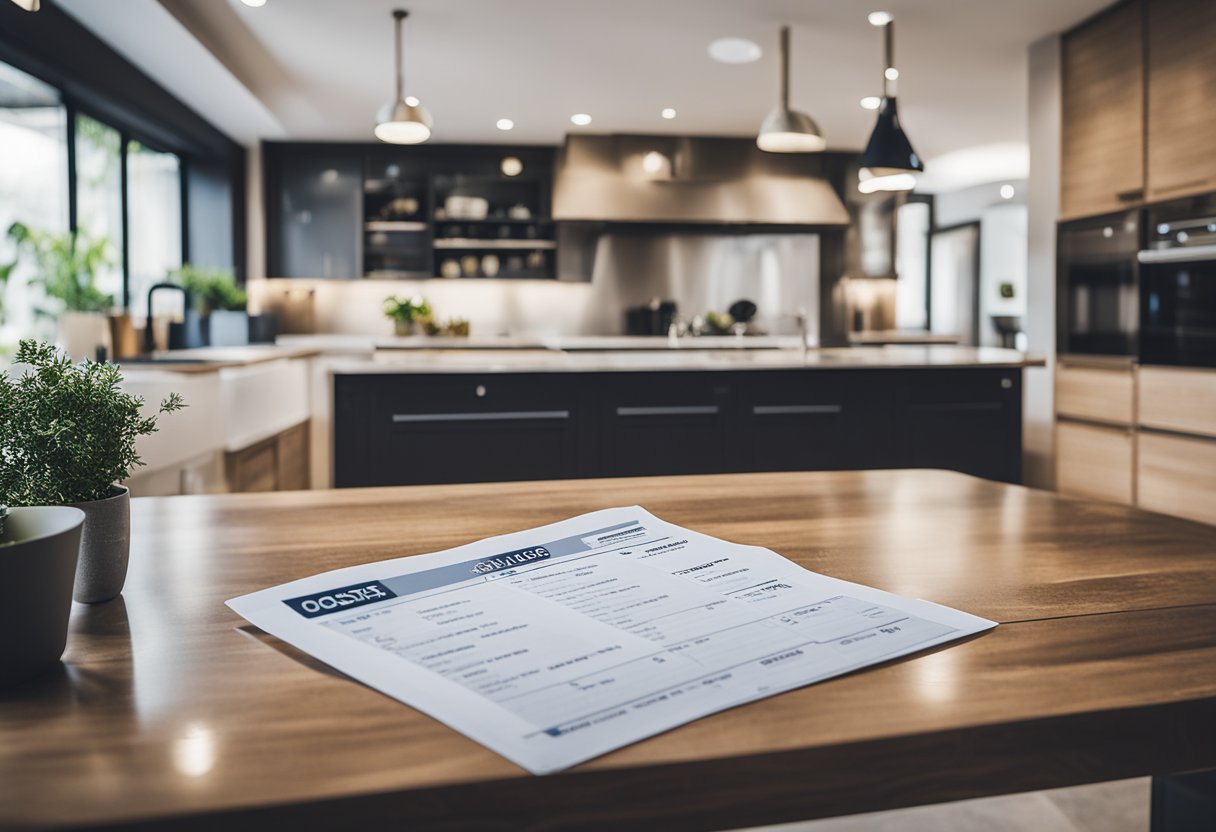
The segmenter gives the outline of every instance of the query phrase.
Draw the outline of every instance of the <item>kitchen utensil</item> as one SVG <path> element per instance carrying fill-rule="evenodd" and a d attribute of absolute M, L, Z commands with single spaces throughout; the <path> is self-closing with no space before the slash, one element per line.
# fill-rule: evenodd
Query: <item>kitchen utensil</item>
<path fill-rule="evenodd" d="M 455 258 L 449 258 L 442 261 L 440 269 L 440 273 L 442 277 L 450 279 L 459 278 L 462 272 L 461 265 Z"/>
<path fill-rule="evenodd" d="M 487 277 L 492 278 L 496 276 L 500 269 L 500 260 L 498 256 L 493 254 L 487 254 L 481 260 L 481 271 Z"/>
<path fill-rule="evenodd" d="M 461 258 L 460 265 L 461 271 L 464 277 L 474 277 L 478 275 L 479 271 L 479 259 L 474 255 L 466 255 Z"/>
<path fill-rule="evenodd" d="M 509 210 L 509 216 L 511 219 L 522 220 L 527 220 L 531 218 L 531 212 L 527 205 L 520 203 L 512 205 Z"/>

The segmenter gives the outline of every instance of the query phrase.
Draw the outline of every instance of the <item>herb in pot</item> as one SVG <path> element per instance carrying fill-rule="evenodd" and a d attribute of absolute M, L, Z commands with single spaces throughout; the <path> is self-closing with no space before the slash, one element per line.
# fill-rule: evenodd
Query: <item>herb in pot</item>
<path fill-rule="evenodd" d="M 394 323 L 397 334 L 402 335 L 410 335 L 418 326 L 423 326 L 432 318 L 432 309 L 428 302 L 420 296 L 405 297 L 391 296 L 384 300 L 384 314 Z"/>
<path fill-rule="evenodd" d="M 244 289 L 237 285 L 232 271 L 225 269 L 212 269 L 187 263 L 167 276 L 169 280 L 182 286 L 190 292 L 196 309 L 200 315 L 207 315 L 214 311 L 245 311 L 247 303 L 247 295 Z"/>

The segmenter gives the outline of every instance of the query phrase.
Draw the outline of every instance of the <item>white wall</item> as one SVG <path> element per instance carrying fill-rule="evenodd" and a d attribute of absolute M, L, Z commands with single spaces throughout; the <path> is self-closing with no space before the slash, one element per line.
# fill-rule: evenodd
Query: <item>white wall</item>
<path fill-rule="evenodd" d="M 980 245 L 980 287 L 979 304 L 981 345 L 990 346 L 1000 345 L 999 334 L 991 322 L 992 316 L 1021 316 L 1025 326 L 1027 270 L 1028 211 L 1025 205 L 1007 203 L 986 208 L 981 216 Z M 1013 298 L 1003 298 L 1000 293 L 1000 286 L 1006 283 L 1013 285 Z"/>
<path fill-rule="evenodd" d="M 1026 330 L 1029 350 L 1047 357 L 1048 368 L 1026 370 L 1024 400 L 1024 479 L 1027 485 L 1048 488 L 1054 487 L 1053 385 L 1055 350 L 1055 264 L 1056 223 L 1059 213 L 1061 103 L 1060 78 L 1060 42 L 1057 34 L 1036 41 L 1029 49 L 1029 119 L 1030 171 L 1027 190 L 1028 226 Z"/>

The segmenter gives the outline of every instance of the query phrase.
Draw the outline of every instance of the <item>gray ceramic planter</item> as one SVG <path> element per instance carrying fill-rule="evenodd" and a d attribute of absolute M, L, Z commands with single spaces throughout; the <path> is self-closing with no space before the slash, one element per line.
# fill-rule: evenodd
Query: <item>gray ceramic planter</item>
<path fill-rule="evenodd" d="M 85 518 L 80 549 L 80 559 L 75 581 L 73 599 L 80 603 L 95 604 L 111 600 L 120 594 L 124 585 L 128 566 L 130 535 L 130 490 L 123 486 L 112 486 L 112 497 L 72 505 L 84 512 Z"/>
<path fill-rule="evenodd" d="M 5 592 L 0 607 L 0 687 L 23 681 L 47 670 L 57 663 L 65 650 L 74 579 L 85 513 L 65 505 L 10 508 L 0 539 L 0 586 Z"/>

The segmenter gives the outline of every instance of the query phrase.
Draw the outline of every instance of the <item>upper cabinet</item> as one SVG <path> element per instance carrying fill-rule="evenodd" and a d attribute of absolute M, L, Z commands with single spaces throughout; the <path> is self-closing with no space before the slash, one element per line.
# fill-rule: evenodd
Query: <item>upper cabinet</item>
<path fill-rule="evenodd" d="M 268 263 L 274 270 L 267 273 L 277 277 L 352 278 L 360 275 L 360 203 L 362 199 L 362 161 L 355 154 L 311 149 L 273 156 L 266 168 Z"/>
<path fill-rule="evenodd" d="M 1141 1 L 1119 4 L 1064 36 L 1062 47 L 1062 99 L 1063 115 L 1061 173 L 1061 216 L 1066 219 L 1116 211 L 1139 203 L 1144 197 L 1144 117 L 1145 113 L 1144 10 Z"/>
<path fill-rule="evenodd" d="M 1216 2 L 1209 0 L 1153 0 L 1147 3 L 1148 27 L 1147 51 L 1148 81 L 1148 199 L 1171 198 L 1216 190 Z"/>

